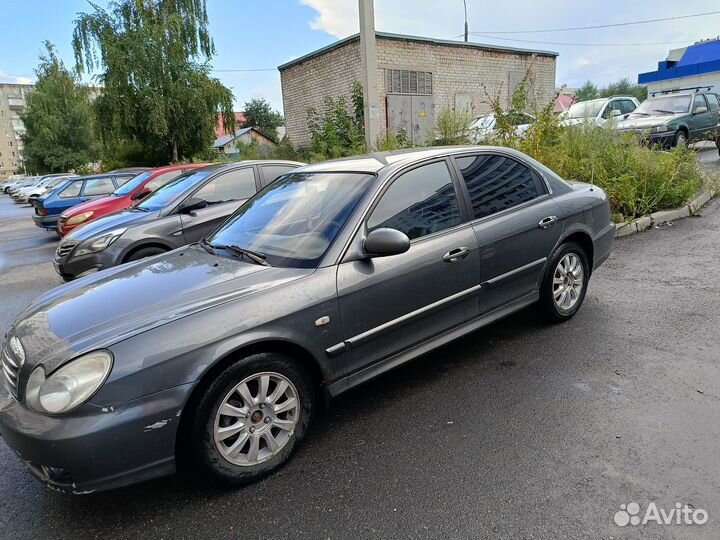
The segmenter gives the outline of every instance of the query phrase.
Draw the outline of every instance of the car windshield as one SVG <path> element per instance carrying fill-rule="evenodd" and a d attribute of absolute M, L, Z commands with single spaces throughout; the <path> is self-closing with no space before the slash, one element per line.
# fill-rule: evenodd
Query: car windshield
<path fill-rule="evenodd" d="M 495 122 L 495 115 L 488 115 L 483 117 L 479 117 L 474 120 L 471 125 L 471 129 L 492 129 Z"/>
<path fill-rule="evenodd" d="M 46 187 L 49 189 L 57 186 L 61 183 L 67 180 L 67 178 L 63 177 L 58 177 L 50 182 Z"/>
<path fill-rule="evenodd" d="M 161 210 L 175 201 L 184 194 L 190 188 L 210 175 L 212 171 L 208 170 L 200 170 L 182 175 L 149 195 L 140 203 L 135 206 L 141 210 L 152 211 Z"/>
<path fill-rule="evenodd" d="M 646 99 L 634 112 L 634 114 L 643 114 L 647 115 L 658 114 L 668 114 L 685 113 L 689 112 L 691 100 L 691 96 L 687 95 L 670 95 L 661 97 Z"/>
<path fill-rule="evenodd" d="M 131 193 L 138 187 L 154 174 L 153 172 L 144 172 L 137 175 L 117 189 L 113 193 L 114 196 L 123 196 L 127 195 Z"/>
<path fill-rule="evenodd" d="M 579 102 L 572 105 L 566 113 L 566 117 L 575 119 L 586 118 L 596 118 L 606 101 L 607 100 L 593 100 L 589 101 Z"/>
<path fill-rule="evenodd" d="M 373 180 L 374 175 L 358 173 L 289 173 L 276 180 L 242 206 L 208 240 L 214 246 L 232 246 L 260 254 L 273 266 L 311 268 L 316 266 L 342 228 Z"/>

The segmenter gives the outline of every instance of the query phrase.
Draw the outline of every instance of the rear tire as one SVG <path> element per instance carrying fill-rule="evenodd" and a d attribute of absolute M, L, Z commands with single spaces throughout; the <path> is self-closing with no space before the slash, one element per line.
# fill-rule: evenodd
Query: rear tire
<path fill-rule="evenodd" d="M 539 305 L 542 316 L 547 320 L 554 323 L 567 321 L 575 315 L 580 308 L 584 300 L 590 276 L 590 269 L 586 255 L 582 247 L 572 241 L 560 245 L 548 261 L 541 285 Z"/>
<path fill-rule="evenodd" d="M 168 250 L 158 247 L 145 247 L 147 248 L 142 248 L 132 253 L 126 258 L 124 262 L 131 262 L 161 254 L 167 252 Z"/>
<path fill-rule="evenodd" d="M 687 147 L 687 136 L 684 131 L 678 131 L 675 136 L 673 142 L 673 147 L 678 147 L 683 148 Z"/>
<path fill-rule="evenodd" d="M 290 358 L 276 353 L 258 353 L 241 359 L 228 367 L 217 376 L 204 391 L 192 416 L 185 443 L 190 463 L 199 467 L 214 480 L 230 485 L 241 485 L 253 482 L 271 473 L 283 465 L 302 441 L 311 423 L 315 402 L 315 395 L 309 375 Z"/>

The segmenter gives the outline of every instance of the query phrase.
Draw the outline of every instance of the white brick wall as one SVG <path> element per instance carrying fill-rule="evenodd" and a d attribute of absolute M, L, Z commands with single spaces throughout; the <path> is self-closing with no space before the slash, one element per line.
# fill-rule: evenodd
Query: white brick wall
<path fill-rule="evenodd" d="M 530 68 L 534 82 L 532 95 L 540 106 L 554 98 L 556 58 L 551 56 L 480 48 L 476 46 L 450 45 L 429 42 L 395 39 L 377 36 L 378 71 L 377 80 L 381 114 L 381 134 L 386 132 L 386 97 L 384 73 L 385 68 L 431 71 L 433 75 L 433 94 L 435 113 L 445 107 L 454 107 L 456 94 L 471 96 L 473 116 L 490 112 L 487 95 L 495 96 L 499 92 L 505 105 L 509 97 L 508 87 L 512 72 L 520 79 Z M 359 42 L 354 40 L 337 48 L 287 68 L 281 72 L 284 111 L 288 136 L 293 144 L 299 147 L 306 147 L 310 141 L 307 125 L 307 109 L 311 107 L 321 110 L 325 96 L 344 96 L 349 103 L 353 81 L 360 79 L 360 57 Z"/>

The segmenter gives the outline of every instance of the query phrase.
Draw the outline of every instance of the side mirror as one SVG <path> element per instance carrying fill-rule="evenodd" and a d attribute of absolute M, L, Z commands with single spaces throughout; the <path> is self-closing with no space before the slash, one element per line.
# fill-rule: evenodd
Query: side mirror
<path fill-rule="evenodd" d="M 708 109 L 704 106 L 700 106 L 695 109 L 693 114 L 698 114 L 707 113 Z"/>
<path fill-rule="evenodd" d="M 611 109 L 609 116 L 612 117 L 616 117 L 621 115 L 622 113 L 620 110 L 614 109 L 612 111 Z"/>
<path fill-rule="evenodd" d="M 149 195 L 152 191 L 148 188 L 144 188 L 138 192 L 133 196 L 133 200 L 139 200 L 144 198 Z"/>
<path fill-rule="evenodd" d="M 192 197 L 185 201 L 180 205 L 179 212 L 187 214 L 199 209 L 207 207 L 208 203 L 203 199 Z"/>
<path fill-rule="evenodd" d="M 364 251 L 369 255 L 379 257 L 395 255 L 407 252 L 410 246 L 410 241 L 407 235 L 402 232 L 395 229 L 387 228 L 378 228 L 369 233 L 364 242 L 363 247 Z"/>

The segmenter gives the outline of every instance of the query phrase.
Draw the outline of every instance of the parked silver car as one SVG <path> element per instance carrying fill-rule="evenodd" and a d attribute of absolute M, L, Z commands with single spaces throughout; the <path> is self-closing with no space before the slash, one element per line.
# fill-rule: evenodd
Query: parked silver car
<path fill-rule="evenodd" d="M 178 458 L 206 476 L 235 485 L 253 481 L 281 466 L 304 438 L 322 396 L 332 397 L 425 353 L 536 302 L 549 321 L 566 321 L 581 308 L 592 272 L 608 258 L 615 235 L 606 194 L 594 185 L 569 184 L 531 158 L 506 148 L 454 147 L 377 154 L 305 166 L 279 178 L 250 199 L 207 240 L 77 280 L 42 295 L 22 312 L 5 338 L 1 359 L 7 396 L 0 401 L 0 433 L 33 474 L 56 489 L 81 493 L 124 485 L 174 472 Z"/>

